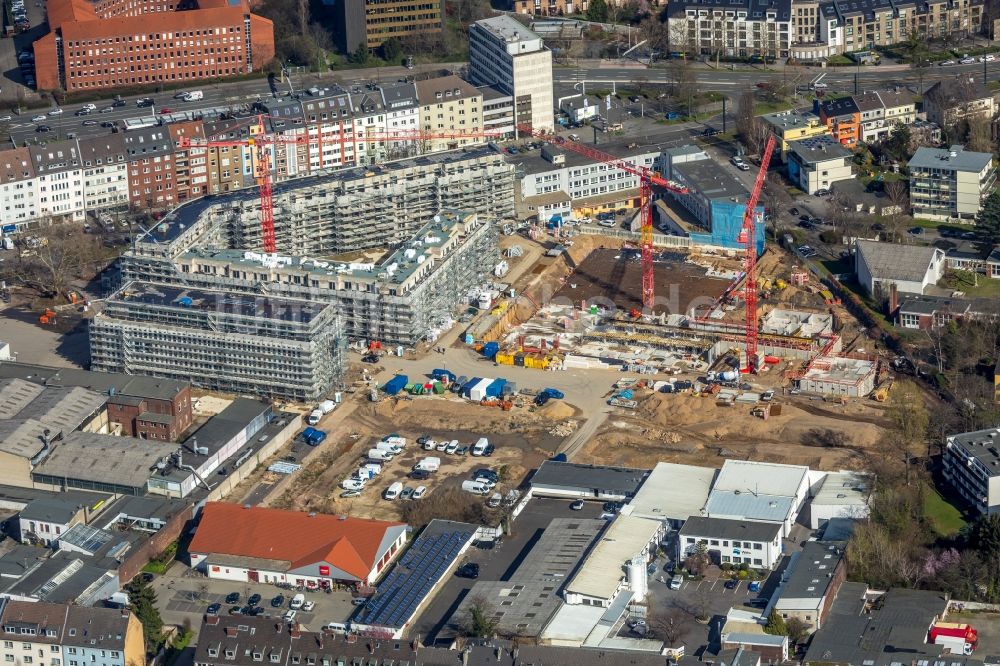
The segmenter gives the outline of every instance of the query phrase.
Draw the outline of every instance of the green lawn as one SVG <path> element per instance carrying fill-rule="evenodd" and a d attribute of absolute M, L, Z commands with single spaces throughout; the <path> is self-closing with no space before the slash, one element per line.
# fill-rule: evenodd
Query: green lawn
<path fill-rule="evenodd" d="M 935 532 L 942 537 L 951 537 L 957 534 L 967 524 L 958 508 L 947 501 L 936 489 L 929 485 L 925 485 L 924 489 L 923 506 L 924 517 Z"/>
<path fill-rule="evenodd" d="M 1000 280 L 988 278 L 982 275 L 977 276 L 968 271 L 949 270 L 941 282 L 948 288 L 964 292 L 969 297 L 1000 297 Z"/>
<path fill-rule="evenodd" d="M 969 225 L 957 224 L 953 222 L 943 221 L 937 221 L 917 218 L 912 221 L 914 226 L 918 226 L 927 229 L 949 229 L 963 233 L 975 230 L 975 225 Z"/>

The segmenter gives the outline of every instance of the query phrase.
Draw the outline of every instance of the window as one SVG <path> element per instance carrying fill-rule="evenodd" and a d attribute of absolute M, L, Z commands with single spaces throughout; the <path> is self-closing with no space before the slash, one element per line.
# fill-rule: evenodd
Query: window
<path fill-rule="evenodd" d="M 10 654 L 6 654 L 5 657 L 5 661 L 9 662 L 13 662 L 14 660 L 14 656 Z"/>
<path fill-rule="evenodd" d="M 22 658 L 24 664 L 32 664 L 33 660 L 32 656 L 26 655 Z"/>
<path fill-rule="evenodd" d="M 710 540 L 710 545 L 714 546 L 718 546 L 719 545 L 719 541 L 715 539 L 711 539 L 713 540 Z"/>
<path fill-rule="evenodd" d="M 762 544 L 758 543 L 754 543 L 753 546 L 753 550 L 762 550 Z"/>
<path fill-rule="evenodd" d="M 763 564 L 761 559 L 754 559 L 752 563 L 758 566 L 762 566 L 762 564 Z"/>
<path fill-rule="evenodd" d="M 51 645 L 50 647 L 50 651 L 54 653 L 58 653 L 60 650 L 60 646 L 58 645 Z"/>

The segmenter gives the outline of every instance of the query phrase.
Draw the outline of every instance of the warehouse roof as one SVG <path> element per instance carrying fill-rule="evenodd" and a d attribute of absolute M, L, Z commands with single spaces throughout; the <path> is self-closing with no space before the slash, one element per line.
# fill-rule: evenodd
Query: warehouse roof
<path fill-rule="evenodd" d="M 768 523 L 705 517 L 701 516 L 691 516 L 679 531 L 679 535 L 686 536 L 746 541 L 765 542 L 773 542 L 780 535 L 781 525 L 777 523 Z"/>
<path fill-rule="evenodd" d="M 726 169 L 720 168 L 718 163 L 713 160 L 698 160 L 676 163 L 671 166 L 671 176 L 709 199 L 720 199 L 735 200 L 744 204 L 749 194 L 745 185 Z"/>
<path fill-rule="evenodd" d="M 252 437 L 265 422 L 256 423 L 257 419 L 263 416 L 267 417 L 272 414 L 272 408 L 270 404 L 247 398 L 237 398 L 219 413 L 213 416 L 186 440 L 185 444 L 191 446 L 205 447 L 209 449 L 211 454 L 228 443 L 242 432 L 247 431 L 247 437 Z M 258 426 L 250 431 L 251 424 Z"/>
<path fill-rule="evenodd" d="M 579 570 L 566 586 L 566 591 L 601 599 L 610 599 L 615 595 L 625 574 L 625 567 L 632 558 L 645 552 L 650 543 L 654 542 L 663 527 L 660 521 L 643 518 L 619 515 L 608 528 L 583 562 Z"/>
<path fill-rule="evenodd" d="M 45 387 L 41 393 L 18 413 L 18 418 L 37 420 L 53 428 L 66 432 L 74 430 L 82 425 L 101 410 L 107 399 L 104 395 L 79 387 L 74 386 L 61 388 Z"/>
<path fill-rule="evenodd" d="M 579 489 L 588 491 L 597 489 L 609 494 L 632 497 L 649 474 L 646 470 L 607 466 L 587 465 L 564 462 L 558 462 L 549 460 L 542 463 L 530 480 L 532 487 L 539 487 Z"/>
<path fill-rule="evenodd" d="M 0 421 L 0 451 L 5 453 L 24 458 L 33 459 L 45 449 L 45 438 L 51 439 L 59 435 L 58 431 L 54 432 L 45 424 L 33 419 L 9 419 Z"/>
<path fill-rule="evenodd" d="M 191 385 L 187 382 L 166 379 L 89 371 L 72 368 L 63 368 L 12 362 L 0 363 L 0 378 L 18 378 L 45 386 L 78 386 L 111 395 L 119 394 L 169 400 Z"/>
<path fill-rule="evenodd" d="M 44 390 L 41 386 L 16 378 L 0 379 L 0 419 L 8 419 L 13 418 L 39 395 Z"/>
<path fill-rule="evenodd" d="M 659 462 L 650 473 L 648 477 L 630 502 L 627 511 L 633 516 L 666 520 L 685 520 L 692 515 L 699 515 L 704 507 L 718 469 L 663 462 Z"/>
<path fill-rule="evenodd" d="M 789 518 L 794 506 L 794 497 L 771 495 L 735 490 L 731 491 L 723 490 L 714 490 L 705 505 L 704 510 L 704 515 L 712 517 L 732 518 L 742 520 L 753 520 L 769 522 L 781 522 Z"/>
<path fill-rule="evenodd" d="M 137 488 L 144 487 L 152 474 L 156 463 L 176 450 L 177 445 L 168 443 L 158 443 L 152 440 L 140 440 L 129 437 L 119 437 L 86 432 L 72 432 L 65 435 L 62 441 L 53 446 L 52 452 L 34 469 L 35 473 L 54 477 Z"/>
<path fill-rule="evenodd" d="M 922 282 L 933 262 L 944 260 L 945 254 L 943 250 L 932 246 L 903 245 L 863 240 L 857 240 L 856 245 L 857 254 L 864 262 L 873 278 L 877 279 L 916 282 Z"/>
<path fill-rule="evenodd" d="M 812 501 L 812 505 L 867 505 L 872 488 L 872 480 L 870 476 L 861 473 L 850 471 L 839 472 L 827 474 Z"/>
<path fill-rule="evenodd" d="M 794 497 L 799 493 L 808 471 L 808 467 L 802 466 L 750 461 L 726 460 L 712 490 L 736 491 L 767 495 Z"/>
<path fill-rule="evenodd" d="M 56 498 L 40 498 L 29 502 L 18 514 L 19 518 L 25 520 L 30 520 L 55 524 L 68 524 L 82 507 L 79 503 L 72 501 L 67 501 Z"/>
<path fill-rule="evenodd" d="M 220 554 L 289 562 L 289 569 L 325 562 L 360 579 L 366 579 L 380 556 L 406 526 L 402 523 L 292 511 L 217 502 L 209 502 L 202 510 L 199 525 L 189 548 L 191 553 Z"/>

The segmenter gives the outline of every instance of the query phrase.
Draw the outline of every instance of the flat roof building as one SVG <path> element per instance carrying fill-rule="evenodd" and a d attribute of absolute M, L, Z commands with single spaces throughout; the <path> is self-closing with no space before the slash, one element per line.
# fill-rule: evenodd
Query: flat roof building
<path fill-rule="evenodd" d="M 757 522 L 746 520 L 734 520 L 697 516 L 691 516 L 678 531 L 678 562 L 696 552 L 700 543 L 705 546 L 710 560 L 716 564 L 746 564 L 752 568 L 773 569 L 782 556 L 782 525 L 778 523 Z"/>
<path fill-rule="evenodd" d="M 531 478 L 530 482 L 533 494 L 537 496 L 571 497 L 578 498 L 596 498 L 612 500 L 620 500 L 633 497 L 643 482 L 649 474 L 649 470 L 643 470 L 609 466 L 587 465 L 547 460 L 542 463 Z"/>
<path fill-rule="evenodd" d="M 1000 428 L 992 428 L 947 436 L 942 460 L 944 477 L 951 487 L 982 515 L 990 515 L 1000 512 Z"/>
<path fill-rule="evenodd" d="M 823 528 L 829 520 L 838 519 L 864 520 L 869 515 L 869 504 L 873 488 L 873 480 L 871 476 L 860 472 L 843 471 L 827 473 L 810 503 L 809 512 L 811 529 L 815 530 Z"/>
<path fill-rule="evenodd" d="M 853 153 L 832 137 L 825 134 L 813 137 L 796 140 L 788 144 L 787 172 L 790 181 L 809 194 L 814 194 L 818 191 L 829 191 L 836 183 L 853 179 Z"/>
<path fill-rule="evenodd" d="M 953 145 L 946 149 L 933 148 L 920 146 L 908 163 L 911 177 L 909 181 L 910 201 L 914 216 L 936 220 L 956 220 L 971 224 L 980 211 L 985 200 L 995 190 L 997 179 L 992 153 L 967 151 L 962 145 Z"/>
<path fill-rule="evenodd" d="M 867 358 L 855 358 L 836 356 L 817 356 L 810 361 L 804 373 L 797 381 L 798 388 L 804 392 L 851 397 L 863 397 L 874 391 L 877 372 L 877 362 Z"/>
<path fill-rule="evenodd" d="M 627 515 L 664 521 L 672 527 L 679 527 L 690 515 L 700 515 L 708 499 L 712 484 L 719 470 L 713 468 L 658 462 L 622 512 Z"/>
<path fill-rule="evenodd" d="M 726 460 L 713 487 L 703 515 L 713 517 L 740 520 L 758 520 L 779 525 L 781 537 L 787 536 L 809 493 L 810 484 L 807 467 L 801 466 L 751 461 Z"/>
<path fill-rule="evenodd" d="M 846 564 L 843 545 L 809 541 L 803 545 L 802 550 L 792 555 L 788 566 L 782 575 L 781 583 L 777 591 L 777 600 L 773 607 L 785 620 L 795 617 L 801 621 L 810 633 L 822 628 L 825 619 L 846 577 Z"/>

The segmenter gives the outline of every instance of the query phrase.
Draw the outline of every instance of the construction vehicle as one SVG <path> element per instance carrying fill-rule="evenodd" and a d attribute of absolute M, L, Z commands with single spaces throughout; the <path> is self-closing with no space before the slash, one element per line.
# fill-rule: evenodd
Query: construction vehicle
<path fill-rule="evenodd" d="M 894 382 L 894 378 L 889 378 L 881 383 L 879 387 L 872 394 L 873 399 L 878 402 L 885 402 L 887 399 Z"/>
<path fill-rule="evenodd" d="M 46 325 L 51 324 L 55 324 L 56 318 L 56 313 L 52 310 L 47 308 L 43 314 L 39 316 L 38 320 L 40 324 Z"/>

